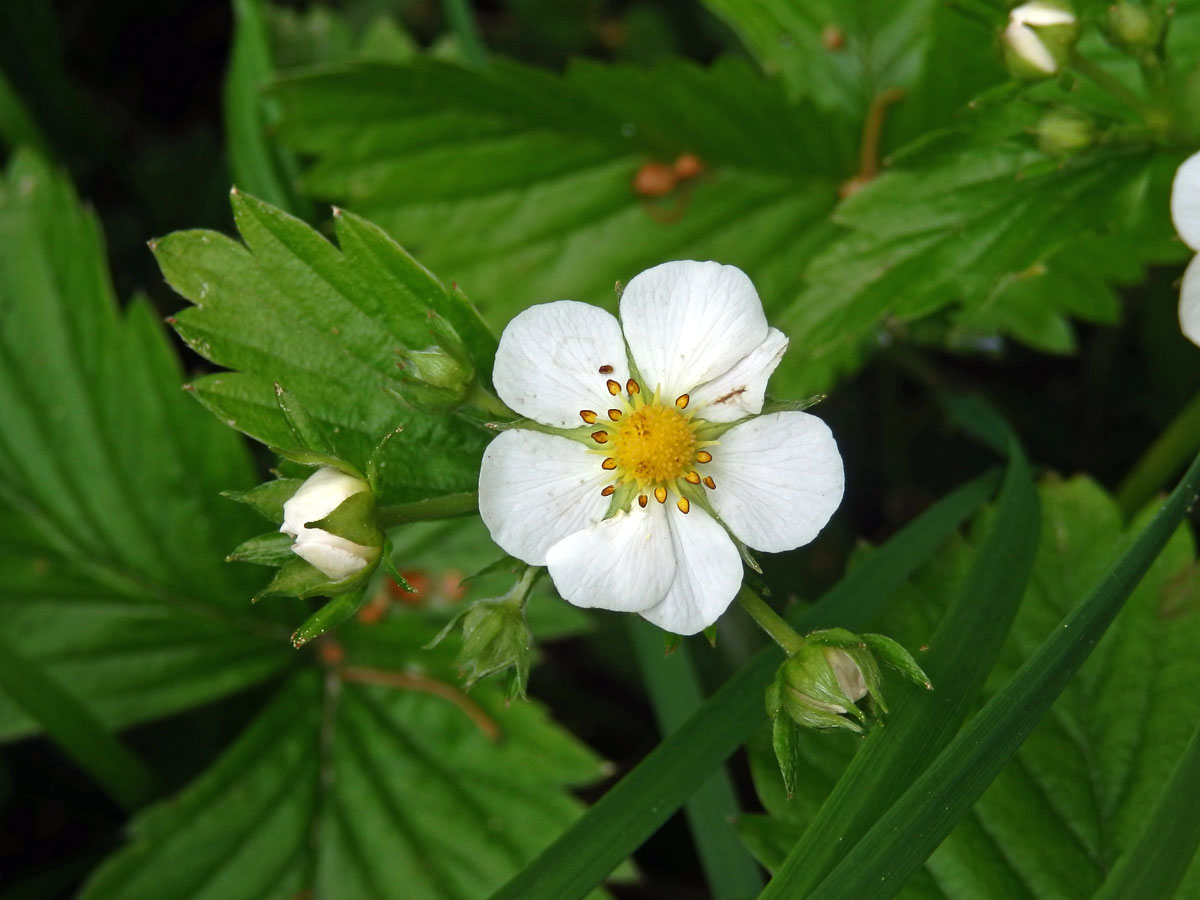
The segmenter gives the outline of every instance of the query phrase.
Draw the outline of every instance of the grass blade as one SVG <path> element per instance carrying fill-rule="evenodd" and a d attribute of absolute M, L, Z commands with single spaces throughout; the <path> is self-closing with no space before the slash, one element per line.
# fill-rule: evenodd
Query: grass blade
<path fill-rule="evenodd" d="M 725 900 L 756 895 L 764 887 L 761 872 L 732 826 L 732 820 L 740 811 L 731 780 L 724 767 L 718 767 L 695 791 L 685 804 L 685 814 L 713 900 Z M 704 702 L 687 643 L 680 644 L 669 659 L 665 654 L 662 632 L 643 620 L 631 617 L 629 630 L 643 678 L 655 711 L 661 734 L 665 737 L 679 728 Z"/>
<path fill-rule="evenodd" d="M 48 737 L 56 743 L 107 793 L 127 811 L 136 810 L 154 795 L 157 780 L 151 770 L 80 701 L 46 673 L 41 666 L 0 635 L 0 689 L 42 726 Z"/>
<path fill-rule="evenodd" d="M 921 663 L 935 687 L 932 692 L 897 684 L 897 699 L 885 727 L 874 730 L 859 750 L 799 842 L 761 895 L 761 899 L 806 896 L 870 828 L 879 816 L 893 804 L 916 774 L 949 742 L 969 714 L 1009 632 L 1033 566 L 1037 543 L 1039 508 L 1029 465 L 1015 440 L 1009 440 L 1010 463 L 991 527 L 965 580 L 930 643 L 931 649 Z"/>
<path fill-rule="evenodd" d="M 491 900 L 577 900 L 587 894 L 664 823 L 693 793 L 696 786 L 765 723 L 761 696 L 781 658 L 778 650 L 767 646 L 734 675 L 683 724 L 647 756 L 534 861 L 492 896 Z M 988 472 L 953 491 L 899 532 L 794 623 L 805 630 L 836 623 L 851 628 L 860 627 L 916 569 L 936 551 L 951 533 L 991 495 L 996 481 L 995 472 Z"/>
<path fill-rule="evenodd" d="M 1196 457 L 1182 480 L 1153 519 L 1083 601 L 1055 629 L 1011 679 L 966 726 L 956 738 L 808 896 L 812 900 L 854 897 L 858 900 L 883 900 L 894 896 L 988 787 L 1083 663 L 1181 521 L 1200 490 L 1200 456 Z"/>

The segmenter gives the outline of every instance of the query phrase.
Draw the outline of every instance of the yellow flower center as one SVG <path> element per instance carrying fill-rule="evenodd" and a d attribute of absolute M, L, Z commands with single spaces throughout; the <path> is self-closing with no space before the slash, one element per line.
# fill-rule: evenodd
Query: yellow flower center
<path fill-rule="evenodd" d="M 694 466 L 696 441 L 688 421 L 676 407 L 656 404 L 642 407 L 621 418 L 614 428 L 612 457 L 616 460 L 618 470 L 626 479 L 635 481 L 640 485 L 655 485 L 670 481 L 682 476 Z"/>

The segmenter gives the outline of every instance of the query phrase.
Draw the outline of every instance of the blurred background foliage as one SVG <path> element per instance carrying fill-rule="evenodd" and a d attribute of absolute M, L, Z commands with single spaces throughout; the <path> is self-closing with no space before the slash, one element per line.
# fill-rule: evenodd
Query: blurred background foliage
<path fill-rule="evenodd" d="M 296 653 L 285 642 L 300 613 L 283 603 L 250 609 L 256 574 L 220 561 L 257 523 L 217 493 L 250 487 L 273 460 L 178 393 L 177 385 L 213 367 L 156 324 L 181 308 L 145 242 L 183 228 L 232 232 L 227 189 L 233 183 L 328 233 L 331 202 L 378 223 L 442 279 L 463 288 L 495 331 L 527 304 L 568 296 L 613 307 L 613 284 L 664 258 L 711 257 L 746 268 L 793 347 L 773 386 L 784 397 L 830 392 L 818 410 L 837 433 L 850 475 L 844 509 L 812 548 L 768 560 L 763 580 L 781 598 L 812 598 L 915 514 L 990 463 L 990 453 L 948 427 L 939 390 L 980 391 L 1012 424 L 1045 476 L 1040 485 L 1042 528 L 1032 586 L 985 697 L 1124 545 L 1128 518 L 1175 472 L 1130 488 L 1129 471 L 1200 389 L 1200 369 L 1175 320 L 1177 280 L 1188 252 L 1174 239 L 1166 206 L 1171 174 L 1200 136 L 1178 108 L 1173 130 L 1139 134 L 1143 111 L 1076 75 L 1014 92 L 995 43 L 1006 14 L 1000 4 L 553 0 L 472 3 L 473 31 L 453 20 L 465 4 L 376 0 L 324 3 L 0 1 L 0 127 L 9 175 L 0 195 L 0 478 L 0 573 L 8 685 L 0 683 L 0 897 L 139 897 L 339 896 L 390 896 L 388 884 L 420 884 L 421 896 L 486 896 L 657 742 L 658 723 L 618 616 L 583 617 L 540 587 L 530 611 L 542 658 L 527 706 L 504 707 L 491 684 L 448 700 L 438 685 L 455 684 L 453 648 L 420 649 L 463 599 L 456 580 L 495 555 L 478 521 L 411 527 L 394 550 L 420 595 L 384 594 L 333 640 Z M 1194 548 L 1179 534 L 1109 641 L 992 792 L 910 886 L 911 896 L 981 897 L 977 879 L 1018 896 L 1087 896 L 1137 834 L 1160 776 L 1182 749 L 1197 699 L 1187 652 L 1195 630 Z M 854 744 L 818 735 L 804 745 L 812 775 L 789 804 L 758 738 L 733 770 L 744 817 L 738 830 L 758 861 L 773 870 L 810 821 Z M 610 887 L 624 898 L 719 897 L 677 815 Z M 973 557 L 979 522 L 900 591 L 886 627 L 920 647 Z M 751 624 L 731 614 L 716 654 L 692 647 L 705 689 L 721 683 L 759 644 Z M 1038 137 L 1045 115 L 1062 107 L 1080 112 L 1103 139 L 1065 154 Z M 1180 2 L 1167 51 L 1182 83 L 1200 57 L 1200 4 Z M 1136 68 L 1091 29 L 1080 50 L 1123 84 L 1138 81 Z M 16 681 L 58 700 L 57 742 L 38 736 Z M 1022 855 L 1022 827 L 1039 815 L 1076 844 Z M 1102 803 L 1088 807 L 1076 776 L 1091 764 Z M 470 588 L 473 597 L 504 590 L 504 574 Z M 1060 771 L 1064 742 L 1087 758 Z M 1106 4 L 1078 4 L 1095 24 Z M 69 747 L 95 747 L 89 764 Z M 509 736 L 497 752 L 489 727 Z"/>

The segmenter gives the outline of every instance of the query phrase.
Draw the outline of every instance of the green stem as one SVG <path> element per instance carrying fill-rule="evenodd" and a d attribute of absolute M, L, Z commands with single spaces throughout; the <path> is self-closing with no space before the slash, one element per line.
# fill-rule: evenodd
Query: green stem
<path fill-rule="evenodd" d="M 468 65 L 473 68 L 483 68 L 486 64 L 486 50 L 480 37 L 474 17 L 467 0 L 443 0 L 442 5 L 448 21 L 461 46 L 464 58 Z"/>
<path fill-rule="evenodd" d="M 1119 507 L 1127 517 L 1133 515 L 1161 489 L 1192 457 L 1200 448 L 1200 393 L 1197 393 L 1150 446 L 1118 487 L 1116 497 Z"/>
<path fill-rule="evenodd" d="M 491 415 L 508 420 L 516 418 L 516 414 L 494 394 L 476 382 L 473 386 L 467 399 L 467 403 Z"/>
<path fill-rule="evenodd" d="M 385 529 L 412 522 L 432 520 L 474 514 L 478 508 L 478 496 L 476 492 L 463 492 L 403 504 L 399 504 L 380 508 L 377 514 L 377 520 L 381 528 Z"/>
<path fill-rule="evenodd" d="M 1147 103 L 1107 71 L 1078 54 L 1074 54 L 1068 66 L 1085 77 L 1136 112 L 1144 120 L 1149 122 L 1155 119 L 1154 112 Z"/>
<path fill-rule="evenodd" d="M 803 645 L 803 638 L 781 617 L 772 610 L 769 605 L 750 589 L 743 586 L 738 595 L 738 599 L 742 606 L 768 635 L 790 656 L 799 651 Z"/>

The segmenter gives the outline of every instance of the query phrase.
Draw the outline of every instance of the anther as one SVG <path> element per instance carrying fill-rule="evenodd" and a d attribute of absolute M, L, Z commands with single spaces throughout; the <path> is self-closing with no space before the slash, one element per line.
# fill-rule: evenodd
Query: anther
<path fill-rule="evenodd" d="M 608 442 L 609 436 L 606 431 L 600 430 L 591 434 L 592 439 L 597 443 L 603 444 Z"/>
<path fill-rule="evenodd" d="M 602 468 L 606 470 L 612 470 L 616 468 L 617 464 L 616 460 L 613 458 L 606 458 L 602 463 Z"/>
<path fill-rule="evenodd" d="M 703 451 L 698 452 L 696 458 L 698 462 L 703 464 L 711 461 L 713 457 L 709 452 L 701 450 Z"/>
<path fill-rule="evenodd" d="M 704 476 L 703 483 L 710 489 L 715 489 L 715 482 L 712 476 Z"/>
<path fill-rule="evenodd" d="M 613 366 L 609 365 L 603 365 L 599 367 L 599 373 L 606 375 L 613 373 Z"/>
<path fill-rule="evenodd" d="M 606 382 L 609 393 L 614 396 L 618 395 L 621 391 L 621 385 L 615 380 L 610 379 Z"/>
<path fill-rule="evenodd" d="M 640 393 L 640 387 L 636 381 L 632 378 L 627 381 L 626 387 L 628 395 L 635 395 Z"/>
<path fill-rule="evenodd" d="M 595 423 L 598 417 L 596 412 L 589 410 L 581 410 L 579 413 L 584 422 L 590 425 Z"/>
<path fill-rule="evenodd" d="M 701 479 L 698 473 L 694 471 L 691 471 L 686 474 L 685 479 L 688 482 L 694 485 L 700 485 Z"/>
<path fill-rule="evenodd" d="M 675 401 L 675 405 L 681 410 L 686 408 L 691 397 L 686 393 L 679 396 Z"/>
<path fill-rule="evenodd" d="M 609 409 L 607 412 L 608 417 L 614 422 L 619 420 L 622 416 L 622 411 L 618 409 Z"/>
<path fill-rule="evenodd" d="M 677 503 L 677 506 L 682 513 L 687 514 L 690 508 L 690 504 L 687 498 L 680 498 Z"/>
<path fill-rule="evenodd" d="M 607 485 L 601 492 L 602 496 L 606 497 L 610 496 L 615 492 L 616 486 L 614 485 Z"/>
<path fill-rule="evenodd" d="M 648 497 L 644 494 L 638 496 L 638 503 L 641 508 L 646 508 L 648 501 Z"/>
<path fill-rule="evenodd" d="M 660 504 L 665 502 L 667 495 L 667 488 L 660 486 L 654 489 L 654 494 L 655 498 Z"/>

